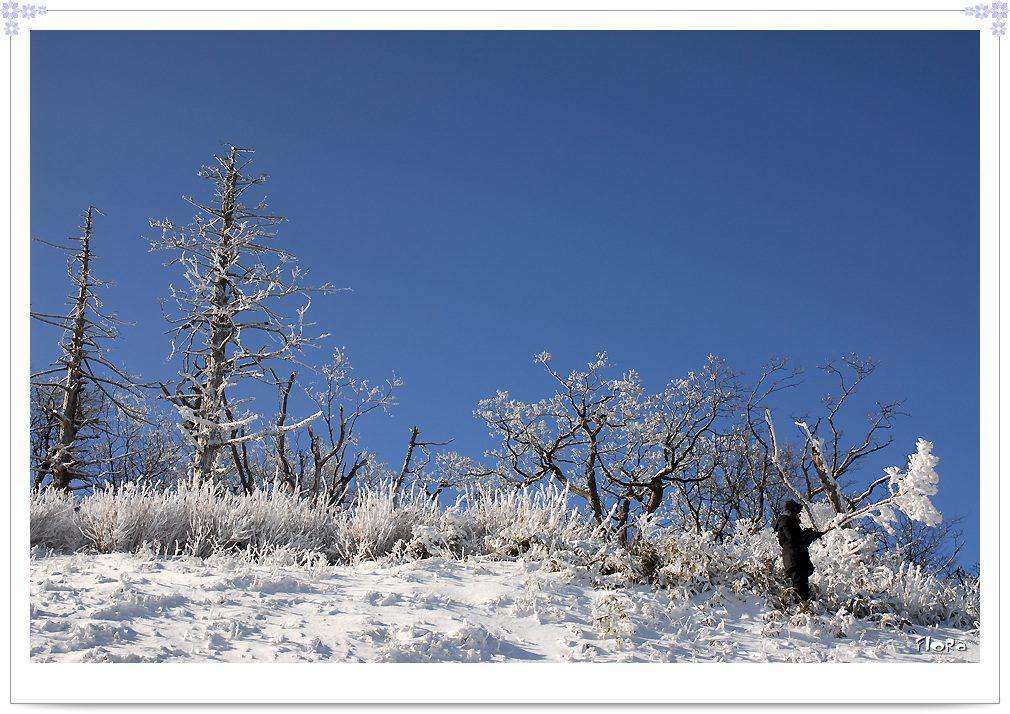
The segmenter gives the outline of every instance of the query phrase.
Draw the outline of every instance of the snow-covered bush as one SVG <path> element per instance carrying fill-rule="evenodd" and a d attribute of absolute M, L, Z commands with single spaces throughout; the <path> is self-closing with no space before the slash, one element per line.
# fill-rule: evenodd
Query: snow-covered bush
<path fill-rule="evenodd" d="M 108 489 L 99 490 L 80 504 L 77 514 L 81 530 L 87 543 L 99 553 L 109 553 L 119 551 L 131 552 L 141 545 L 150 531 L 150 512 L 155 502 L 146 488 L 130 485 L 119 491 Z"/>
<path fill-rule="evenodd" d="M 592 530 L 588 522 L 569 506 L 568 493 L 551 485 L 545 488 L 516 490 L 491 496 L 485 495 L 478 498 L 468 512 L 469 517 L 478 524 L 478 530 L 483 536 L 483 550 L 489 554 L 511 557 L 529 553 L 531 557 L 538 555 L 543 556 L 561 550 L 568 550 L 591 538 Z"/>
<path fill-rule="evenodd" d="M 563 490 L 550 486 L 542 488 L 493 493 L 465 493 L 451 507 L 431 513 L 412 527 L 410 540 L 404 545 L 403 556 L 418 558 L 438 556 L 461 558 L 471 555 L 483 555 L 505 559 L 520 557 L 531 559 L 543 559 L 562 551 L 567 551 L 592 539 L 592 529 L 585 518 L 569 506 L 568 494 Z"/>
<path fill-rule="evenodd" d="M 57 550 L 77 551 L 86 545 L 84 536 L 75 518 L 75 508 L 77 504 L 70 492 L 52 489 L 44 489 L 31 491 L 29 504 L 30 516 L 30 547 L 39 547 Z"/>
<path fill-rule="evenodd" d="M 756 529 L 750 521 L 740 520 L 736 525 L 733 537 L 719 542 L 709 533 L 698 533 L 676 529 L 669 529 L 658 536 L 660 553 L 663 563 L 658 572 L 658 581 L 663 585 L 677 590 L 687 597 L 723 585 L 735 592 L 777 597 L 786 586 L 777 563 L 781 549 L 771 529 Z"/>
<path fill-rule="evenodd" d="M 483 530 L 478 522 L 468 516 L 458 503 L 456 505 L 439 513 L 436 523 L 423 523 L 415 525 L 411 532 L 412 538 L 406 545 L 404 553 L 407 558 L 422 559 L 437 556 L 452 558 L 464 558 L 468 555 L 483 554 Z"/>
<path fill-rule="evenodd" d="M 119 489 L 100 490 L 77 503 L 51 492 L 33 494 L 31 501 L 31 543 L 67 552 L 87 548 L 101 553 L 135 550 L 145 543 L 164 554 L 184 553 L 204 557 L 218 551 L 254 550 L 260 552 L 279 547 L 308 551 L 320 551 L 333 540 L 336 510 L 311 503 L 280 490 L 256 491 L 248 495 L 228 494 L 208 484 L 195 488 L 181 482 L 176 488 L 158 491 L 146 486 L 128 485 Z"/>
<path fill-rule="evenodd" d="M 334 532 L 330 547 L 331 559 L 346 562 L 379 558 L 390 555 L 398 545 L 402 547 L 412 540 L 415 527 L 431 526 L 437 523 L 439 516 L 437 504 L 428 499 L 415 497 L 399 498 L 397 507 L 393 505 L 397 500 L 392 486 L 386 486 L 375 490 L 361 492 L 357 505 L 353 509 L 336 512 L 334 520 Z"/>
<path fill-rule="evenodd" d="M 624 639 L 635 632 L 635 626 L 631 616 L 635 609 L 635 603 L 623 592 L 615 590 L 604 589 L 597 592 L 592 605 L 593 625 L 603 638 L 613 638 L 618 649 L 623 649 L 625 645 Z"/>
<path fill-rule="evenodd" d="M 929 625 L 944 624 L 959 627 L 974 627 L 979 618 L 978 591 L 970 592 L 959 584 L 938 578 L 899 560 L 877 555 L 873 537 L 852 529 L 838 529 L 825 534 L 811 552 L 816 574 L 810 579 L 816 589 L 821 606 L 829 610 L 844 609 L 857 617 L 879 619 L 886 615 L 898 615 L 916 624 Z"/>

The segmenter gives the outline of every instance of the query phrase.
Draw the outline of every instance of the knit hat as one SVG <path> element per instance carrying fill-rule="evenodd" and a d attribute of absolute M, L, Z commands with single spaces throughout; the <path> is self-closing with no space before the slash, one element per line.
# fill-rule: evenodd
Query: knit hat
<path fill-rule="evenodd" d="M 787 514 L 792 515 L 798 515 L 802 510 L 801 505 L 794 500 L 790 499 L 784 503 L 784 510 Z"/>

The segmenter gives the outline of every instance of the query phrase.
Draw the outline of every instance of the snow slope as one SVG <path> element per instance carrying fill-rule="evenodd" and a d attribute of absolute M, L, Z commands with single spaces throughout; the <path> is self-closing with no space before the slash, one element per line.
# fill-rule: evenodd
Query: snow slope
<path fill-rule="evenodd" d="M 531 662 L 880 662 L 893 663 L 978 662 L 979 634 L 941 628 L 911 627 L 896 621 L 872 623 L 841 613 L 781 613 L 757 597 L 739 596 L 720 587 L 685 599 L 674 590 L 654 590 L 645 585 L 617 587 L 572 565 L 552 569 L 547 561 L 433 558 L 393 565 L 365 561 L 355 566 L 299 565 L 279 557 L 256 563 L 233 556 L 164 558 L 142 550 L 138 553 L 47 555 L 31 561 L 30 654 L 32 663 L 73 662 Z"/>

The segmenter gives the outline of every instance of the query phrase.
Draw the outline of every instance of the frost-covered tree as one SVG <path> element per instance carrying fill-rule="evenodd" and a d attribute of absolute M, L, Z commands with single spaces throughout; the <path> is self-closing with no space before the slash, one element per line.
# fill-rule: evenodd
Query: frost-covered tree
<path fill-rule="evenodd" d="M 622 409 L 621 428 L 617 433 L 620 457 L 608 470 L 607 491 L 619 500 L 618 523 L 623 528 L 635 501 L 641 503 L 643 515 L 652 516 L 665 509 L 698 523 L 699 514 L 711 510 L 711 501 L 706 494 L 717 481 L 718 474 L 726 469 L 738 437 L 730 421 L 740 402 L 738 376 L 723 360 L 710 355 L 703 367 L 669 383 L 662 393 L 645 395 L 633 372 L 616 385 L 628 395 L 620 402 Z"/>
<path fill-rule="evenodd" d="M 550 367 L 550 354 L 535 357 L 555 382 L 556 393 L 535 403 L 520 402 L 502 390 L 493 398 L 481 401 L 476 413 L 501 440 L 501 446 L 486 453 L 494 461 L 490 469 L 455 455 L 445 460 L 454 479 L 489 478 L 521 488 L 542 481 L 551 481 L 586 501 L 595 524 L 608 523 L 620 541 L 639 517 L 723 539 L 731 536 L 741 519 L 755 529 L 781 511 L 781 503 L 790 496 L 805 504 L 815 527 L 836 527 L 865 516 L 886 525 L 892 509 L 931 526 L 941 520 L 927 497 L 936 491 L 928 442 L 921 442 L 906 471 L 893 469 L 863 490 L 852 488 L 851 473 L 863 459 L 891 444 L 887 432 L 901 405 L 896 402 L 877 404 L 867 427 L 849 447 L 843 449 L 840 411 L 876 365 L 856 358 L 843 362 L 853 377 L 831 362 L 823 369 L 840 380 L 841 395 L 824 399 L 828 414 L 810 427 L 806 421 L 795 420 L 804 441 L 795 444 L 777 439 L 769 404 L 774 395 L 799 383 L 800 371 L 790 367 L 787 360 L 772 360 L 755 384 L 745 388 L 722 360 L 711 356 L 702 369 L 672 381 L 662 393 L 648 394 L 634 370 L 612 380 L 605 375 L 610 365 L 604 352 L 586 369 L 563 375 Z M 825 501 L 819 516 L 813 507 L 816 499 Z M 817 435 L 819 430 L 830 435 L 830 442 Z M 878 491 L 887 482 L 890 495 Z"/>
<path fill-rule="evenodd" d="M 565 378 L 549 367 L 550 354 L 542 353 L 534 360 L 543 365 L 560 385 L 554 396 L 529 404 L 511 398 L 508 392 L 499 391 L 496 397 L 481 401 L 476 413 L 502 440 L 502 447 L 487 454 L 496 461 L 498 475 L 520 487 L 525 487 L 544 479 L 556 481 L 559 485 L 587 501 L 594 520 L 601 524 L 606 514 L 601 489 L 602 474 L 599 467 L 616 443 L 609 437 L 616 424 L 613 418 L 619 410 L 615 405 L 622 395 L 621 391 L 601 374 L 608 365 L 605 353 L 589 366 L 589 371 L 574 371 Z"/>
<path fill-rule="evenodd" d="M 152 226 L 162 229 L 162 239 L 151 241 L 153 249 L 171 250 L 180 254 L 168 264 L 182 268 L 186 285 L 172 289 L 172 298 L 178 310 L 172 314 L 165 310 L 172 338 L 171 358 L 182 362 L 175 385 L 160 385 L 165 397 L 177 408 L 192 454 L 190 473 L 196 483 L 212 478 L 220 466 L 219 458 L 230 454 L 232 447 L 300 426 L 306 422 L 249 429 L 258 416 L 243 408 L 253 398 L 247 395 L 237 400 L 229 398 L 229 391 L 247 380 L 267 380 L 269 364 L 294 358 L 311 338 L 304 333 L 307 298 L 292 319 L 279 312 L 279 304 L 289 297 L 306 298 L 311 291 L 332 291 L 328 285 L 312 289 L 299 284 L 301 274 L 291 254 L 266 245 L 282 218 L 265 213 L 266 203 L 262 200 L 250 207 L 242 201 L 248 190 L 265 182 L 265 177 L 246 174 L 251 151 L 230 146 L 226 155 L 198 173 L 214 184 L 214 199 L 207 204 L 184 198 L 199 211 L 193 223 L 183 227 L 169 221 L 152 221 Z"/>
<path fill-rule="evenodd" d="M 84 212 L 83 236 L 68 239 L 74 242 L 68 247 L 40 241 L 64 251 L 68 257 L 68 268 L 72 289 L 68 298 L 69 310 L 67 315 L 54 315 L 37 312 L 30 313 L 35 320 L 63 329 L 60 358 L 46 369 L 36 372 L 31 378 L 37 411 L 33 416 L 33 482 L 36 487 L 46 484 L 65 491 L 90 487 L 104 459 L 89 452 L 85 442 L 98 437 L 109 430 L 108 411 L 100 408 L 104 402 L 129 419 L 143 418 L 140 410 L 123 402 L 126 396 L 139 397 L 141 393 L 133 378 L 108 360 L 104 345 L 117 336 L 117 326 L 125 323 L 114 316 L 104 314 L 96 290 L 110 284 L 97 279 L 91 266 L 96 257 L 92 249 L 94 206 Z"/>
<path fill-rule="evenodd" d="M 842 482 L 842 477 L 851 474 L 862 460 L 890 445 L 893 441 L 888 432 L 895 418 L 902 415 L 900 402 L 878 402 L 868 416 L 867 426 L 852 440 L 844 442 L 841 421 L 842 408 L 877 367 L 877 363 L 854 356 L 840 362 L 830 361 L 820 368 L 835 378 L 839 392 L 822 400 L 827 411 L 810 426 L 808 418 L 793 421 L 804 439 L 799 463 L 787 463 L 786 450 L 780 445 L 770 409 L 763 408 L 765 432 L 757 426 L 756 414 L 765 397 L 780 389 L 795 385 L 799 371 L 787 372 L 785 360 L 773 361 L 765 370 L 746 406 L 747 425 L 753 437 L 765 448 L 778 478 L 791 495 L 803 505 L 813 526 L 819 529 L 841 527 L 867 517 L 875 522 L 877 530 L 886 534 L 885 543 L 894 551 L 917 555 L 916 564 L 936 566 L 940 551 L 952 537 L 950 528 L 930 535 L 924 529 L 940 526 L 944 519 L 928 498 L 937 493 L 938 476 L 934 468 L 938 460 L 932 453 L 932 443 L 918 439 L 916 453 L 908 457 L 907 468 L 888 467 L 883 476 L 860 488 Z M 820 509 L 814 507 L 815 496 L 824 501 Z M 949 569 L 952 561 L 939 565 L 938 570 Z M 958 549 L 955 536 L 954 558 Z"/>
<path fill-rule="evenodd" d="M 671 383 L 661 394 L 647 395 L 636 372 L 632 371 L 614 380 L 604 376 L 610 365 L 604 352 L 585 370 L 563 375 L 550 367 L 550 354 L 544 353 L 535 358 L 556 381 L 556 394 L 531 405 L 511 398 L 506 391 L 481 402 L 476 413 L 503 440 L 500 448 L 487 453 L 496 463 L 495 472 L 502 479 L 524 487 L 541 480 L 552 480 L 587 501 L 594 521 L 599 524 L 611 517 L 621 538 L 633 511 L 652 516 L 671 500 L 672 484 L 694 483 L 710 479 L 728 443 L 720 432 L 723 419 L 730 416 L 738 397 L 736 375 L 719 359 L 711 357 L 703 370 Z"/>
<path fill-rule="evenodd" d="M 932 452 L 932 443 L 920 438 L 916 445 L 916 453 L 909 456 L 906 469 L 902 470 L 898 467 L 887 467 L 883 478 L 877 481 L 862 495 L 849 500 L 850 510 L 838 514 L 834 520 L 836 525 L 840 525 L 862 517 L 869 517 L 887 530 L 891 530 L 890 523 L 895 520 L 894 508 L 912 520 L 931 526 L 936 526 L 943 522 L 942 514 L 935 508 L 929 497 L 938 493 L 939 476 L 934 468 L 939 460 Z M 874 499 L 870 497 L 875 491 L 876 485 L 886 483 L 889 492 L 886 497 Z"/>

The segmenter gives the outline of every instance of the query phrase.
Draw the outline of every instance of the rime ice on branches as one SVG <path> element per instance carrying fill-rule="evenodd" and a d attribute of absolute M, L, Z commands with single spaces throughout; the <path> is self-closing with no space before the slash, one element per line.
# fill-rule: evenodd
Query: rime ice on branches
<path fill-rule="evenodd" d="M 266 214 L 263 199 L 251 207 L 242 202 L 248 190 L 265 182 L 265 177 L 246 174 L 252 151 L 230 146 L 226 157 L 216 157 L 217 165 L 204 167 L 199 174 L 214 184 L 214 199 L 206 205 L 185 197 L 199 211 L 192 224 L 184 227 L 168 221 L 152 221 L 152 226 L 163 229 L 161 241 L 151 241 L 153 249 L 173 250 L 179 255 L 168 264 L 181 268 L 186 282 L 182 288 L 171 287 L 177 311 L 172 315 L 162 307 L 172 327 L 172 357 L 182 363 L 175 385 L 161 384 L 162 393 L 179 410 L 183 431 L 194 451 L 189 472 L 196 483 L 212 478 L 218 468 L 220 455 L 241 444 L 302 426 L 305 422 L 255 431 L 249 429 L 258 416 L 236 408 L 250 399 L 229 400 L 228 391 L 248 379 L 268 381 L 271 364 L 292 360 L 307 342 L 326 336 L 306 337 L 304 317 L 309 305 L 308 294 L 313 291 L 332 292 L 330 285 L 310 289 L 299 284 L 301 274 L 291 254 L 266 245 L 283 218 Z M 278 313 L 278 304 L 289 296 L 306 298 L 293 319 Z"/>

